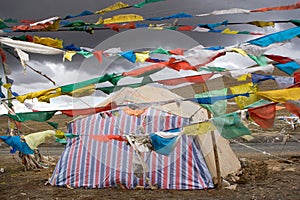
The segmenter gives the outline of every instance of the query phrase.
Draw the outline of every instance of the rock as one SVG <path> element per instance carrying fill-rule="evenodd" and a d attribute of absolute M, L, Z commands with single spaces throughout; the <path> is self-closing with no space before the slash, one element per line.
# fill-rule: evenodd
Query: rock
<path fill-rule="evenodd" d="M 231 190 L 236 190 L 237 184 L 233 184 L 235 185 L 231 185 L 224 188 Z"/>

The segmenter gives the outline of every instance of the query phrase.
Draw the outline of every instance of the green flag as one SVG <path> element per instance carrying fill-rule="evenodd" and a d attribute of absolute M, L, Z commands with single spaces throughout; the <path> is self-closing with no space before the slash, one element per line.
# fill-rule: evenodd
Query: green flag
<path fill-rule="evenodd" d="M 199 72 L 202 71 L 217 72 L 223 72 L 227 70 L 224 68 L 219 67 L 215 67 L 207 66 L 208 67 L 203 67 L 199 68 L 198 72 L 199 70 Z"/>
<path fill-rule="evenodd" d="M 96 90 L 100 90 L 105 93 L 107 94 L 111 94 L 110 93 L 118 91 L 125 87 L 135 88 L 143 86 L 149 84 L 146 82 L 141 82 L 143 83 L 128 84 L 129 85 L 116 86 L 106 87 L 96 88 Z"/>
<path fill-rule="evenodd" d="M 18 23 L 18 20 L 10 18 L 6 19 L 5 18 L 4 22 L 9 23 Z"/>
<path fill-rule="evenodd" d="M 59 124 L 55 122 L 46 122 L 55 129 L 58 129 Z"/>
<path fill-rule="evenodd" d="M 225 115 L 213 118 L 212 121 L 214 125 L 218 130 L 223 137 L 227 139 L 231 139 L 239 137 L 245 135 L 251 135 L 251 133 L 248 128 L 244 126 L 237 113 L 235 111 L 234 113 L 230 113 Z"/>
<path fill-rule="evenodd" d="M 56 142 L 57 142 L 61 144 L 66 145 L 67 143 L 67 142 L 65 138 L 61 139 L 60 138 L 56 138 L 55 141 Z"/>
<path fill-rule="evenodd" d="M 199 104 L 203 107 L 209 111 L 215 116 L 218 116 L 226 114 L 227 102 L 227 100 L 219 100 L 212 104 Z M 222 96 L 226 96 L 227 94 L 227 88 L 222 88 L 224 89 L 209 91 L 204 93 L 198 94 L 195 95 L 195 98 L 203 98 L 207 97 Z"/>
<path fill-rule="evenodd" d="M 148 4 L 156 2 L 165 1 L 163 0 L 146 0 L 143 2 L 141 2 L 137 4 L 134 4 L 133 7 L 140 8 L 147 4 Z"/>
<path fill-rule="evenodd" d="M 156 53 L 159 54 L 163 54 L 170 55 L 170 53 L 166 50 L 162 48 L 158 48 L 150 52 L 150 54 Z"/>
<path fill-rule="evenodd" d="M 290 21 L 290 22 L 297 26 L 300 26 L 300 20 L 293 19 L 288 21 Z"/>
<path fill-rule="evenodd" d="M 264 105 L 271 103 L 272 102 L 262 99 L 260 100 L 255 102 L 251 104 L 246 106 L 245 108 L 244 106 L 245 109 L 258 107 Z"/>
<path fill-rule="evenodd" d="M 248 54 L 249 57 L 253 60 L 259 65 L 261 66 L 265 66 L 269 64 L 268 63 L 266 57 L 262 55 L 261 56 L 257 56 L 251 55 Z"/>
<path fill-rule="evenodd" d="M 7 26 L 1 19 L 0 21 L 0 29 L 9 28 L 9 26 Z"/>
<path fill-rule="evenodd" d="M 20 122 L 24 122 L 29 120 L 41 122 L 44 122 L 52 118 L 57 111 L 41 111 L 37 112 L 30 112 L 22 113 L 10 114 L 5 114 L 5 115 L 14 120 Z"/>
<path fill-rule="evenodd" d="M 81 50 L 82 51 L 77 52 L 77 53 L 82 55 L 86 58 L 92 57 L 93 55 L 93 53 Z"/>
<path fill-rule="evenodd" d="M 77 83 L 66 85 L 61 87 L 61 91 L 64 92 L 68 93 L 73 91 L 77 89 L 79 89 L 92 84 L 101 83 L 108 81 L 112 83 L 114 85 L 116 85 L 118 81 L 122 78 L 124 77 L 120 75 L 117 75 L 113 73 L 114 74 L 106 74 L 103 76 L 99 77 L 84 81 Z"/>

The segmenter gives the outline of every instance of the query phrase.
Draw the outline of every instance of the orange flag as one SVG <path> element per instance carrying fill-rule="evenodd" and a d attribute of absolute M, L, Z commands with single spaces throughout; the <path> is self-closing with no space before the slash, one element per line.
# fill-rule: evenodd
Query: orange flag
<path fill-rule="evenodd" d="M 299 118 L 300 116 L 300 103 L 296 101 L 292 101 L 290 100 L 285 103 L 284 104 L 287 110 L 292 113 L 298 116 Z"/>
<path fill-rule="evenodd" d="M 101 50 L 97 51 L 94 51 L 93 54 L 95 57 L 99 62 L 100 63 L 102 63 L 102 55 L 103 51 Z"/>
<path fill-rule="evenodd" d="M 276 104 L 278 103 L 271 103 L 265 105 L 253 108 L 250 108 L 248 109 L 249 115 L 253 121 L 259 125 L 264 129 L 267 129 L 273 126 L 276 113 Z"/>
<path fill-rule="evenodd" d="M 299 9 L 300 7 L 300 2 L 298 2 L 295 4 L 282 6 L 270 7 L 260 8 L 253 10 L 249 11 L 252 12 L 262 12 L 271 11 L 278 10 L 276 11 L 283 10 L 290 10 Z"/>

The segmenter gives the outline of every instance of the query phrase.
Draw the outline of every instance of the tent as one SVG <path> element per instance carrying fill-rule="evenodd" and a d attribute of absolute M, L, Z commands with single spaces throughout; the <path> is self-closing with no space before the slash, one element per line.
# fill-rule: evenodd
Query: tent
<path fill-rule="evenodd" d="M 99 141 L 95 138 L 102 136 L 115 135 L 128 136 L 143 136 L 158 132 L 179 128 L 201 120 L 207 119 L 207 111 L 191 101 L 178 101 L 164 105 L 159 105 L 155 103 L 149 105 L 140 116 L 129 115 L 122 106 L 113 110 L 78 118 L 67 125 L 70 132 L 81 136 L 69 140 L 61 157 L 57 164 L 50 181 L 51 185 L 62 186 L 97 188 L 113 187 L 120 185 L 130 189 L 139 186 L 156 185 L 162 189 L 198 189 L 213 188 L 216 177 L 216 170 L 214 166 L 212 148 L 210 137 L 204 136 L 189 136 L 182 134 L 180 138 L 169 155 L 163 155 L 154 151 L 142 153 L 136 150 L 135 145 L 129 140 L 130 145 L 126 142 L 115 140 L 111 140 L 107 142 Z M 114 93 L 98 106 L 102 106 L 113 101 L 119 105 L 129 103 L 146 103 L 166 101 L 180 99 L 181 97 L 166 89 L 146 85 L 137 89 L 127 88 L 123 88 L 119 91 Z M 240 167 L 239 162 L 225 139 L 218 137 L 217 142 L 221 167 L 221 175 L 226 176 L 230 173 L 236 172 Z"/>

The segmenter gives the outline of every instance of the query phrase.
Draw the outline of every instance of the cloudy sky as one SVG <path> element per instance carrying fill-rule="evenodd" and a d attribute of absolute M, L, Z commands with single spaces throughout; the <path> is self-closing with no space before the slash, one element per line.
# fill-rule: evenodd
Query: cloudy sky
<path fill-rule="evenodd" d="M 63 40 L 64 45 L 74 44 L 79 47 L 87 47 L 97 49 L 106 49 L 114 47 L 119 47 L 123 50 L 163 47 L 167 49 L 176 48 L 181 48 L 188 49 L 200 44 L 204 46 L 230 46 L 242 43 L 257 36 L 243 35 L 232 35 L 213 33 L 185 32 L 168 31 L 138 30 L 133 30 L 117 32 L 110 30 L 103 30 L 95 31 L 93 35 L 83 32 L 46 32 L 42 33 L 36 32 L 27 34 L 34 36 L 58 38 Z M 131 64 L 123 59 L 104 59 L 104 63 L 100 64 L 93 58 L 84 59 L 81 55 L 74 56 L 73 61 L 62 61 L 62 56 L 50 56 L 30 54 L 30 61 L 28 64 L 38 70 L 50 77 L 59 85 L 64 85 L 97 77 L 102 75 L 107 72 L 113 72 L 120 73 L 124 71 L 128 71 L 139 66 Z M 216 0 L 167 0 L 165 1 L 146 5 L 142 8 L 129 8 L 105 14 L 104 18 L 113 16 L 119 14 L 137 14 L 141 15 L 145 18 L 166 16 L 181 12 L 183 12 L 194 15 L 210 12 L 216 10 L 234 8 L 253 9 L 264 7 L 295 4 L 298 0 L 228 0 L 224 1 Z M 54 16 L 64 17 L 67 15 L 75 15 L 80 13 L 84 10 L 95 11 L 100 10 L 116 2 L 115 0 L 46 0 L 28 0 L 24 1 L 14 0 L 10 0 L 1 2 L 0 13 L 0 19 L 14 18 L 20 20 L 26 19 L 39 21 Z M 227 20 L 230 22 L 246 22 L 256 20 L 271 21 L 295 19 L 299 15 L 299 10 L 292 11 L 277 11 L 262 13 L 241 14 L 216 16 L 196 17 L 188 19 L 179 19 L 179 24 L 193 25 L 220 22 Z M 15 81 L 13 90 L 20 94 L 23 94 L 53 87 L 57 87 L 46 79 L 28 69 L 25 72 L 18 61 L 11 57 L 8 57 L 8 64 L 12 70 L 12 73 L 9 77 Z M 103 94 L 98 92 L 92 97 L 88 97 L 84 98 L 80 101 L 69 97 L 61 97 L 53 99 L 51 104 L 38 104 L 34 101 L 27 101 L 33 104 L 38 108 L 45 109 L 79 107 L 93 106 L 101 101 Z M 259 28 L 249 25 L 241 25 L 231 26 L 229 28 L 244 31 L 255 31 L 265 33 L 270 33 L 293 27 L 291 24 L 276 24 L 275 28 Z M 229 65 L 237 67 L 241 65 L 246 66 L 252 62 L 239 56 L 227 55 L 219 59 L 213 64 L 220 67 Z M 291 44 L 287 44 L 283 48 L 275 50 L 278 54 L 296 58 L 299 54 L 299 40 L 294 39 Z M 95 23 L 100 16 L 95 15 L 78 18 L 90 23 Z M 143 0 L 125 0 L 122 2 L 132 5 Z M 19 36 L 24 33 L 8 33 L 0 36 Z M 172 23 L 173 20 L 161 21 L 161 23 Z"/>

